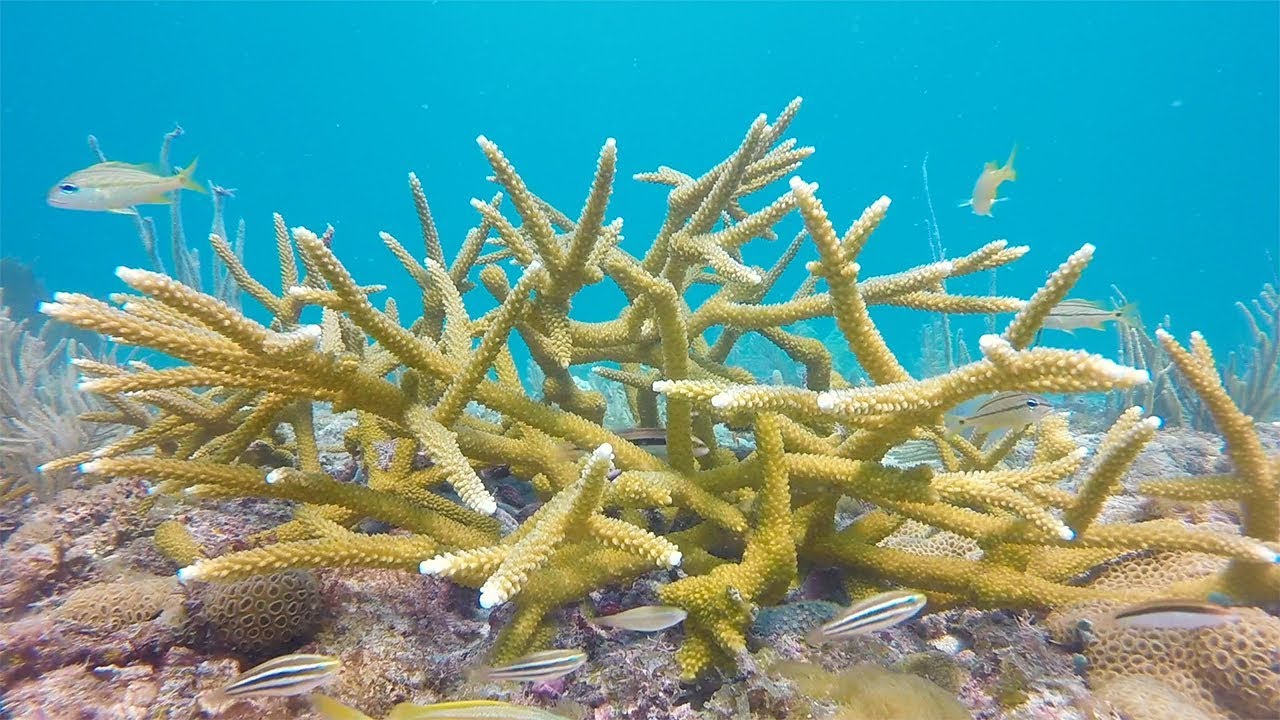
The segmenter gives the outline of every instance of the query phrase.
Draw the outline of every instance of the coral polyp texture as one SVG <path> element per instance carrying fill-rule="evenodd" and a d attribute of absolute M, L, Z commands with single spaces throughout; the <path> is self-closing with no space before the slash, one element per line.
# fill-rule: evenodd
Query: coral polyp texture
<path fill-rule="evenodd" d="M 154 491 L 191 500 L 257 497 L 294 501 L 294 516 L 270 532 L 244 538 L 249 548 L 191 562 L 178 573 L 183 582 L 219 582 L 306 568 L 365 567 L 428 573 L 479 590 L 478 605 L 515 604 L 493 651 L 497 663 L 536 649 L 554 636 L 554 611 L 599 589 L 660 570 L 670 574 L 659 601 L 688 610 L 677 660 L 688 679 L 741 660 L 756 608 L 779 603 L 811 568 L 837 567 L 851 590 L 906 586 L 926 593 L 932 606 L 1050 607 L 1094 600 L 1129 601 L 1167 594 L 1164 587 L 1094 587 L 1078 579 L 1097 565 L 1121 563 L 1135 551 L 1201 553 L 1223 559 L 1224 570 L 1183 582 L 1179 594 L 1223 592 L 1243 602 L 1276 597 L 1277 468 L 1220 385 L 1207 344 L 1194 336 L 1189 350 L 1160 337 L 1226 436 L 1235 474 L 1149 484 L 1158 495 L 1242 503 L 1243 534 L 1171 521 L 1101 523 L 1102 509 L 1161 422 L 1136 406 L 1122 413 L 1089 459 L 1056 415 L 992 443 L 949 433 L 943 415 L 966 401 L 995 392 L 1078 393 L 1130 389 L 1148 382 L 1146 373 L 1082 351 L 1030 347 L 1050 309 L 1068 294 L 1096 253 L 1090 244 L 1069 255 L 1029 299 L 951 294 L 944 282 L 1018 262 L 1029 250 L 998 239 L 952 260 L 874 274 L 859 264 L 859 254 L 888 214 L 889 198 L 876 199 L 839 233 L 814 184 L 795 174 L 813 150 L 784 137 L 800 103 L 797 98 L 772 123 L 760 115 L 728 158 L 696 177 L 665 167 L 635 179 L 668 187 L 665 220 L 640 256 L 622 249 L 622 220 L 608 218 L 619 147 L 604 143 L 581 210 L 566 214 L 535 194 L 494 142 L 478 138 L 502 195 L 472 202 L 480 218 L 449 263 L 420 182 L 409 178 L 426 248 L 417 255 L 387 232 L 380 238 L 419 289 L 423 314 L 409 319 L 395 302 L 373 303 L 386 278 L 356 278 L 343 264 L 341 239 L 274 219 L 280 271 L 277 287 L 253 278 L 232 253 L 219 254 L 265 323 L 161 273 L 121 267 L 117 275 L 130 289 L 106 301 L 64 293 L 42 308 L 50 317 L 183 360 L 170 367 L 82 363 L 83 388 L 134 410 L 135 432 L 102 448 L 48 464 L 103 476 L 142 476 L 154 482 Z M 930 313 L 1012 315 L 1002 333 L 981 337 L 979 358 L 934 377 L 913 378 L 871 321 L 876 305 Z M 802 387 L 763 383 L 728 362 L 736 343 L 755 332 L 805 367 Z M 325 473 L 313 415 L 318 401 L 356 416 L 345 443 L 363 467 L 359 482 Z M 519 523 L 501 507 L 488 469 L 500 466 L 530 482 L 542 505 Z M 607 278 L 622 292 L 616 317 L 599 323 L 573 319 L 574 298 Z M 653 454 L 604 423 L 621 409 L 644 428 L 665 427 L 666 454 Z M 936 444 L 942 469 L 888 462 L 887 452 L 909 440 Z M 795 238 L 768 268 L 745 262 L 742 246 L 783 233 Z M 845 347 L 831 348 L 786 328 L 813 318 L 832 318 Z M 514 357 L 526 349 L 543 377 L 540 400 L 525 392 Z M 789 294 L 777 287 L 791 260 L 813 248 L 805 279 Z M 590 368 L 623 390 L 608 397 L 570 372 Z M 832 351 L 855 356 L 864 378 L 844 377 L 833 368 Z M 838 522 L 837 503 L 847 495 L 867 507 L 850 523 Z M 720 423 L 746 444 L 731 452 L 716 440 Z M 1018 442 L 1030 442 L 1029 460 L 1014 461 Z M 370 533 L 369 518 L 392 530 Z"/>

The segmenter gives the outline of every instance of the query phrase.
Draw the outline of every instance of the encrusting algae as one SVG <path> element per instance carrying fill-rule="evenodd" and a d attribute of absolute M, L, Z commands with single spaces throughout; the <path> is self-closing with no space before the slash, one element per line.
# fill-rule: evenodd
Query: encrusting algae
<path fill-rule="evenodd" d="M 771 123 L 759 116 L 729 158 L 697 177 L 665 167 L 636 179 L 668 186 L 667 215 L 655 238 L 639 257 L 621 248 L 622 220 L 606 218 L 619 152 L 613 140 L 604 143 L 583 208 L 572 218 L 533 193 L 493 141 L 478 141 L 505 196 L 471 201 L 481 219 L 449 263 L 418 178 L 409 177 L 426 247 L 422 261 L 389 233 L 380 238 L 420 289 L 424 312 L 412 320 L 347 271 L 331 227 L 321 234 L 274 219 L 281 272 L 277 289 L 253 278 L 233 254 L 219 252 L 244 291 L 272 316 L 265 325 L 161 273 L 121 267 L 117 274 L 130 289 L 106 301 L 64 292 L 42 308 L 50 317 L 185 361 L 167 368 L 82 362 L 83 387 L 133 411 L 136 432 L 97 450 L 47 464 L 104 476 L 144 476 L 157 492 L 190 499 L 260 497 L 295 501 L 295 516 L 245 550 L 193 561 L 178 573 L 183 582 L 223 582 L 300 568 L 359 567 L 422 571 L 478 590 L 481 607 L 515 604 L 489 663 L 503 666 L 550 643 L 553 612 L 597 589 L 659 569 L 673 572 L 658 601 L 686 612 L 677 662 L 687 679 L 733 663 L 746 651 L 746 632 L 757 606 L 777 604 L 811 567 L 839 567 L 857 587 L 917 590 L 933 609 L 961 603 L 984 607 L 1055 607 L 1098 598 L 1137 602 L 1164 595 L 1163 590 L 1099 588 L 1072 582 L 1083 572 L 1139 550 L 1206 553 L 1231 560 L 1225 572 L 1178 586 L 1175 598 L 1198 598 L 1217 591 L 1245 603 L 1277 597 L 1280 463 L 1265 455 L 1249 421 L 1222 392 L 1207 345 L 1196 335 L 1187 351 L 1165 334 L 1159 340 L 1214 413 L 1236 468 L 1230 476 L 1147 484 L 1157 495 L 1240 500 L 1245 521 L 1242 536 L 1164 521 L 1106 525 L 1096 520 L 1160 422 L 1136 406 L 1118 417 L 1089 463 L 1056 414 L 990 443 L 949 433 L 943 417 L 961 403 L 998 393 L 1082 393 L 1139 387 L 1148 375 L 1086 352 L 1029 346 L 1087 267 L 1096 249 L 1086 244 L 1067 258 L 1029 300 L 950 294 L 943 281 L 1011 264 L 1029 251 L 999 239 L 960 257 L 873 277 L 858 263 L 859 252 L 885 217 L 891 201 L 882 196 L 840 235 L 812 184 L 794 175 L 813 150 L 783 137 L 800 104 L 797 98 Z M 914 379 L 885 344 L 868 311 L 884 304 L 949 314 L 1015 313 L 1003 332 L 980 338 L 981 357 L 938 376 Z M 357 416 L 346 442 L 364 460 L 366 483 L 343 482 L 322 472 L 312 410 L 317 400 Z M 726 362 L 737 341 L 754 331 L 805 367 L 804 386 L 764 384 Z M 572 367 L 590 366 L 624 386 L 628 409 L 641 427 L 666 429 L 664 454 L 605 424 L 606 398 L 573 382 Z M 495 516 L 498 503 L 480 470 L 500 464 L 533 483 L 543 505 L 511 532 Z M 785 328 L 818 317 L 831 317 L 870 383 L 856 386 L 833 369 L 830 350 Z M 608 277 L 627 300 L 613 320 L 586 323 L 570 317 L 574 297 Z M 740 251 L 748 241 L 769 237 L 794 212 L 805 226 L 770 268 L 749 267 Z M 787 300 L 770 298 L 789 263 L 811 243 L 818 253 L 807 278 Z M 936 443 L 942 468 L 889 464 L 888 451 L 914 439 Z M 543 374 L 542 401 L 525 395 L 510 344 L 519 338 Z M 894 537 L 909 527 L 929 528 L 964 552 L 919 552 Z M 719 422 L 754 440 L 754 451 L 738 454 L 716 444 Z M 835 508 L 844 495 L 878 507 L 838 529 Z M 289 467 L 256 467 L 249 447 L 265 443 L 292 460 Z M 494 310 L 472 317 L 463 296 L 484 291 L 498 301 Z M 789 187 L 754 212 L 744 204 L 788 176 Z M 1028 463 L 1010 465 L 1010 450 L 1024 437 L 1035 446 Z M 379 535 L 357 529 L 367 517 L 395 528 Z M 692 305 L 694 284 L 712 288 L 706 301 Z M 1058 486 L 1077 472 L 1084 477 L 1076 493 Z M 318 326 L 299 321 L 306 308 L 320 309 Z M 279 425 L 292 426 L 292 444 L 275 440 Z M 393 447 L 386 466 L 369 460 Z M 499 208 L 513 206 L 519 226 Z M 487 242 L 503 250 L 481 256 Z"/>

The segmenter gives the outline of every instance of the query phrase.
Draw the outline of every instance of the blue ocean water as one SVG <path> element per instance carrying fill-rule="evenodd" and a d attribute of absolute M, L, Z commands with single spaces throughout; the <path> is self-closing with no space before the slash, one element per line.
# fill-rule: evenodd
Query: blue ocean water
<path fill-rule="evenodd" d="M 1069 252 L 1090 241 L 1099 251 L 1076 296 L 1106 299 L 1113 283 L 1139 303 L 1148 325 L 1169 314 L 1179 335 L 1199 327 L 1224 350 L 1245 337 L 1233 303 L 1251 297 L 1278 273 L 1280 173 L 1280 6 L 1276 3 L 481 3 L 92 3 L 0 2 L 0 241 L 3 253 L 33 264 L 49 288 L 102 294 L 121 289 L 112 268 L 148 265 L 130 217 L 49 208 L 43 196 L 61 177 L 93 162 L 84 140 L 92 132 L 113 160 L 154 161 L 161 136 L 178 122 L 187 132 L 174 146 L 174 164 L 199 156 L 199 177 L 238 189 L 228 215 L 248 221 L 247 264 L 264 279 L 276 272 L 270 212 L 282 212 L 291 225 L 336 226 L 338 252 L 362 283 L 384 283 L 408 307 L 416 294 L 376 235 L 385 229 L 417 249 L 418 228 L 405 180 L 410 170 L 422 177 L 450 256 L 477 218 L 467 201 L 495 192 L 473 138 L 482 133 L 500 144 L 535 192 L 576 215 L 605 137 L 618 140 L 622 176 L 609 215 L 625 217 L 625 247 L 640 255 L 662 219 L 666 192 L 624 178 L 665 164 L 697 175 L 732 151 L 757 113 L 775 114 L 796 94 L 806 99 L 791 134 L 819 151 L 802 168 L 840 227 L 884 193 L 895 205 L 862 258 L 868 273 L 892 272 L 929 259 L 921 165 L 927 154 L 931 193 L 944 244 L 955 255 L 998 237 L 1033 247 L 1029 255 L 999 277 L 999 291 L 1026 297 Z M 986 160 L 1003 161 L 1016 142 L 1018 178 L 989 218 L 959 207 Z M 919 313 L 876 313 L 892 346 L 909 355 L 918 345 Z M 573 311 L 584 321 L 610 318 L 619 308 L 607 287 L 589 290 Z M 208 262 L 203 237 L 211 212 L 203 197 L 185 196 L 187 231 Z M 760 244 L 749 258 L 763 263 L 779 249 Z M 758 208 L 784 190 L 780 185 L 747 203 Z M 1104 349 L 1113 343 L 1099 334 L 1082 340 Z M 145 208 L 165 227 L 164 207 Z"/>

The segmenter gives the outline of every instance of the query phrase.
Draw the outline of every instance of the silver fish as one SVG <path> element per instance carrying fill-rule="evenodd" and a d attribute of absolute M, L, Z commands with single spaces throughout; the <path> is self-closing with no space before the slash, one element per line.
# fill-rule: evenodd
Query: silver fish
<path fill-rule="evenodd" d="M 184 189 L 205 193 L 205 189 L 193 177 L 198 160 L 193 160 L 187 167 L 173 175 L 161 175 L 148 166 L 111 161 L 99 163 L 66 176 L 50 189 L 47 195 L 47 204 L 59 208 L 127 214 L 138 214 L 133 206 L 144 204 L 168 204 L 172 202 L 167 193 Z"/>
<path fill-rule="evenodd" d="M 1113 622 L 1123 627 L 1173 629 L 1193 629 L 1214 626 L 1237 620 L 1240 616 L 1228 607 L 1195 600 L 1157 600 L 1137 604 L 1121 609 L 1112 615 Z"/>
<path fill-rule="evenodd" d="M 873 596 L 854 605 L 831 621 L 812 630 L 808 636 L 809 643 L 818 644 L 828 641 L 846 639 L 855 635 L 865 634 L 889 628 L 914 616 L 926 605 L 927 599 L 923 593 L 907 591 L 890 591 Z"/>
<path fill-rule="evenodd" d="M 1079 299 L 1067 299 L 1052 307 L 1042 324 L 1044 328 L 1062 330 L 1068 332 L 1083 328 L 1101 330 L 1107 322 L 1122 322 L 1128 324 L 1134 324 L 1136 315 L 1136 306 L 1131 304 L 1115 309 L 1107 309 L 1097 302 Z"/>
<path fill-rule="evenodd" d="M 336 657 L 314 654 L 291 654 L 272 659 L 248 670 L 230 682 L 221 692 L 228 697 L 259 696 L 288 696 L 306 693 L 331 679 L 341 667 L 341 661 Z"/>
<path fill-rule="evenodd" d="M 960 418 L 954 420 L 955 429 L 973 428 L 980 432 L 988 432 L 1002 428 L 1018 429 L 1037 421 L 1053 410 L 1053 405 L 1041 397 L 1023 392 L 1004 392 L 996 395 L 979 405 L 969 416 Z"/>
<path fill-rule="evenodd" d="M 594 625 L 641 632 L 650 632 L 659 631 L 673 626 L 683 621 L 687 616 L 687 611 L 680 607 L 656 605 L 638 607 L 607 616 L 596 617 L 589 620 Z"/>
<path fill-rule="evenodd" d="M 476 670 L 476 678 L 488 680 L 526 682 L 547 681 L 567 675 L 582 666 L 587 660 L 587 653 L 579 648 L 558 649 L 535 652 L 524 656 L 507 665 Z"/>

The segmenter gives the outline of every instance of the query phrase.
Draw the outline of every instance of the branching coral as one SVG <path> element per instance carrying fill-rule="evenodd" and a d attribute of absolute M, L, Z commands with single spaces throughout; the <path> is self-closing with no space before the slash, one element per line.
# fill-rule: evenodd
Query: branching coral
<path fill-rule="evenodd" d="M 97 450 L 84 472 L 151 477 L 160 491 L 202 497 L 261 496 L 297 501 L 297 515 L 256 548 L 198 561 L 180 571 L 184 580 L 234 579 L 299 566 L 417 567 L 479 589 L 481 605 L 514 602 L 517 610 L 497 642 L 499 659 L 515 657 L 548 638 L 548 613 L 600 586 L 673 565 L 681 576 L 661 591 L 662 601 L 688 610 L 679 666 L 691 678 L 740 654 L 755 606 L 779 601 L 810 566 L 841 567 L 865 584 L 921 588 L 935 604 L 961 601 L 986 606 L 1046 606 L 1093 598 L 1143 595 L 1071 584 L 1077 573 L 1133 550 L 1197 551 L 1231 558 L 1253 585 L 1275 559 L 1274 482 L 1252 479 L 1238 494 L 1251 518 L 1247 537 L 1156 522 L 1119 526 L 1097 523 L 1098 510 L 1159 424 L 1134 407 L 1112 426 L 1075 495 L 1057 486 L 1085 462 L 1062 421 L 1047 420 L 1031 433 L 1036 448 L 1029 464 L 1012 468 L 1005 461 L 1018 435 L 988 447 L 946 433 L 942 415 L 960 403 L 995 391 L 1084 392 L 1141 386 L 1147 374 L 1083 352 L 1029 347 L 1050 308 L 1063 299 L 1094 256 L 1089 244 L 1070 256 L 1031 299 L 953 295 L 943 281 L 1008 265 L 1028 251 L 996 240 L 964 256 L 881 276 L 868 276 L 857 257 L 890 208 L 888 197 L 874 202 L 840 235 L 812 185 L 792 176 L 788 189 L 756 211 L 745 209 L 750 197 L 793 173 L 812 150 L 783 138 L 799 106 L 797 99 L 771 123 L 761 115 L 729 158 L 697 177 L 666 168 L 636 178 L 670 187 L 665 220 L 642 256 L 620 247 L 622 222 L 606 220 L 619 151 L 607 141 L 577 220 L 535 195 L 494 143 L 481 136 L 479 145 L 520 222 L 519 227 L 492 202 L 472 201 L 482 220 L 448 266 L 418 179 L 409 181 L 426 241 L 423 263 L 388 233 L 381 239 L 419 287 L 425 312 L 406 326 L 392 302 L 380 310 L 337 258 L 331 228 L 322 235 L 275 220 L 281 286 L 273 291 L 229 258 L 231 272 L 272 317 L 266 325 L 160 273 L 123 268 L 117 274 L 134 291 L 108 302 L 62 293 L 43 312 L 63 321 L 170 354 L 188 364 L 167 369 L 86 367 L 85 390 L 157 408 L 158 416 L 128 438 Z M 981 338 L 982 357 L 925 380 L 913 379 L 880 337 L 869 310 L 884 304 L 944 313 L 1016 313 L 1002 334 Z M 359 420 L 347 439 L 368 470 L 368 485 L 341 482 L 320 473 L 311 402 L 356 410 Z M 606 398 L 573 380 L 569 367 L 603 363 L 599 375 L 625 384 L 629 416 L 667 430 L 667 454 L 661 459 L 605 427 Z M 750 331 L 761 335 L 806 368 L 804 387 L 758 384 L 748 371 L 725 364 L 738 341 Z M 545 502 L 532 517 L 504 536 L 492 516 L 496 500 L 476 469 L 498 464 L 529 480 Z M 786 326 L 822 316 L 834 318 L 842 351 L 853 354 L 870 383 L 856 385 L 833 368 L 832 350 Z M 613 320 L 588 324 L 570 316 L 575 297 L 607 276 L 626 299 Z M 245 449 L 283 423 L 293 427 L 295 468 L 259 469 L 246 462 Z M 794 211 L 805 229 L 769 269 L 746 264 L 740 248 L 756 238 L 771 237 Z M 910 543 L 881 543 L 909 521 L 954 536 L 964 555 L 913 551 Z M 895 467 L 885 454 L 907 440 L 935 441 L 946 469 Z M 818 251 L 806 281 L 784 301 L 769 300 L 785 267 L 811 241 Z M 543 377 L 540 402 L 523 392 L 510 346 L 516 337 L 528 348 Z M 742 457 L 716 445 L 715 425 L 754 434 L 754 451 Z M 879 507 L 837 530 L 836 503 L 846 494 Z M 464 301 L 473 278 L 498 304 L 475 318 Z M 354 530 L 362 518 L 377 518 L 398 530 L 370 536 Z M 386 442 L 396 448 L 387 467 L 369 461 Z M 298 324 L 307 306 L 323 309 L 319 326 Z M 712 287 L 704 303 L 690 305 L 694 284 Z M 522 270 L 512 279 L 495 261 L 508 258 Z M 425 469 L 413 464 L 420 449 L 433 460 Z M 504 249 L 480 256 L 486 238 Z M 694 437 L 714 451 L 695 454 Z M 437 491 L 450 485 L 461 504 Z"/>

